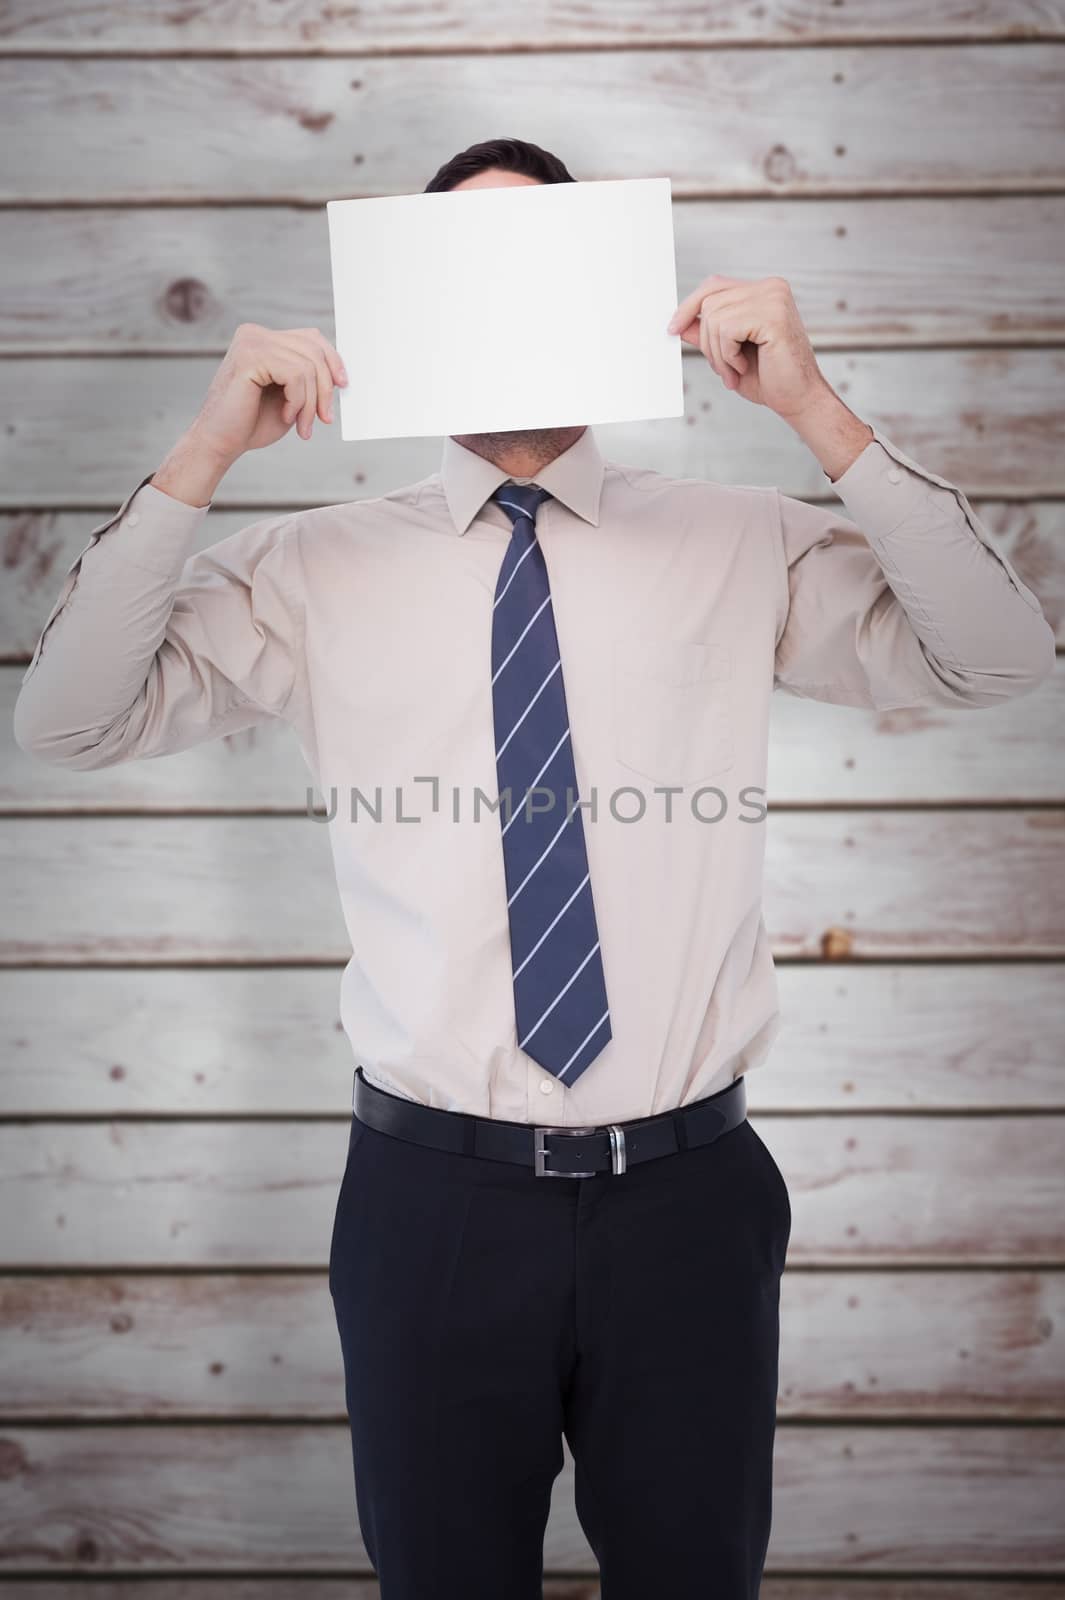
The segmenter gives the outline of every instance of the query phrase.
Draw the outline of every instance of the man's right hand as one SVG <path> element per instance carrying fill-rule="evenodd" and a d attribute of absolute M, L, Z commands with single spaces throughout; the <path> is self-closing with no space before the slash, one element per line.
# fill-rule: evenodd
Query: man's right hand
<path fill-rule="evenodd" d="M 226 471 L 245 452 L 274 444 L 295 426 L 300 437 L 308 440 L 316 417 L 325 423 L 333 420 L 332 392 L 335 385 L 345 386 L 349 380 L 337 351 L 317 328 L 274 330 L 252 323 L 239 325 L 209 388 L 198 415 L 150 481 L 153 485 L 186 502 L 198 506 L 210 500 Z"/>

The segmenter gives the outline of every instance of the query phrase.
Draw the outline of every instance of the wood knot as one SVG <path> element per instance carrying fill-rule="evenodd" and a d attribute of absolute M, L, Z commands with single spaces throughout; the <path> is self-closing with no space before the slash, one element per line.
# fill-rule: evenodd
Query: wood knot
<path fill-rule="evenodd" d="M 764 160 L 763 169 L 769 182 L 784 184 L 793 180 L 796 174 L 796 161 L 786 146 L 778 144 L 771 148 Z"/>
<path fill-rule="evenodd" d="M 335 118 L 335 113 L 329 112 L 314 113 L 307 111 L 298 114 L 298 121 L 301 127 L 312 132 L 323 132 Z"/>
<path fill-rule="evenodd" d="M 211 299 L 207 286 L 199 279 L 187 277 L 175 281 L 169 286 L 163 298 L 163 306 L 167 315 L 177 322 L 191 323 L 202 319 Z"/>
<path fill-rule="evenodd" d="M 852 952 L 852 938 L 848 930 L 835 925 L 824 932 L 821 941 L 821 952 L 824 959 L 829 960 L 839 960 L 850 956 Z"/>

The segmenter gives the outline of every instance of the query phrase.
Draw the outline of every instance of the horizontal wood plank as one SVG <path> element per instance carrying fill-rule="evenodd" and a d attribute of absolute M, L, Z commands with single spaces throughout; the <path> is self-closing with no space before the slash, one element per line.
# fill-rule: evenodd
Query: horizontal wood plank
<path fill-rule="evenodd" d="M 343 1374 L 333 1309 L 324 1275 L 26 1275 L 0 1279 L 0 1330 L 5 1354 L 0 1381 L 0 1414 L 8 1421 L 226 1418 L 343 1420 L 345 1412 Z M 788 1419 L 1065 1420 L 1061 1375 L 1065 1356 L 1065 1272 L 787 1271 L 781 1289 L 781 1357 L 778 1417 Z"/>
<path fill-rule="evenodd" d="M 1036 48 L 994 43 L 877 48 L 543 51 L 503 60 L 489 53 L 349 57 L 268 57 L 249 67 L 239 59 L 0 58 L 0 201 L 108 202 L 288 200 L 311 206 L 339 196 L 420 192 L 441 162 L 498 126 L 527 131 L 571 163 L 579 180 L 669 172 L 676 195 L 1047 190 L 1060 188 L 1065 138 L 1057 107 L 1065 45 L 1047 42 Z M 587 130 L 576 151 L 571 107 L 588 109 Z"/>
<path fill-rule="evenodd" d="M 0 962 L 54 960 L 70 963 L 138 960 L 152 962 L 289 960 L 332 963 L 350 958 L 351 944 L 341 915 L 326 827 L 306 818 L 185 818 L 119 819 L 20 821 L 0 831 L 0 853 L 10 886 L 9 921 L 0 936 Z"/>
<path fill-rule="evenodd" d="M 104 818 L 22 819 L 0 830 L 0 857 L 9 881 L 8 919 L 0 934 L 0 965 L 44 964 L 347 961 L 352 949 L 340 912 L 326 828 L 308 818 Z M 797 812 L 771 813 L 767 823 L 765 917 L 774 950 L 779 957 L 886 958 L 1065 956 L 1065 817 L 1058 810 L 1021 810 Z"/>
<path fill-rule="evenodd" d="M 777 693 L 771 706 L 768 791 L 775 806 L 920 803 L 929 804 L 1065 802 L 1065 743 L 1057 736 L 1065 721 L 1065 661 L 1062 657 L 1052 678 L 1033 693 L 993 708 L 981 708 L 976 738 L 971 714 L 940 707 L 878 713 L 854 708 L 841 708 Z M 267 724 L 157 760 L 129 762 L 84 772 L 49 765 L 14 744 L 12 717 L 23 671 L 0 667 L 0 813 L 104 812 L 137 810 L 197 813 L 253 811 L 305 814 L 309 803 L 322 810 L 325 799 L 312 784 L 298 746 L 282 722 Z"/>
<path fill-rule="evenodd" d="M 1059 736 L 1065 721 L 1065 659 L 1061 659 L 1051 679 L 1030 695 L 989 710 L 977 725 L 944 709 L 924 708 L 879 713 L 832 706 L 777 693 L 771 709 L 768 792 L 774 805 L 864 804 L 1065 801 L 1065 743 Z"/>
<path fill-rule="evenodd" d="M 0 1569 L 16 1571 L 167 1572 L 186 1567 L 236 1573 L 253 1569 L 366 1572 L 368 1563 L 356 1529 L 349 1435 L 345 1425 L 180 1427 L 160 1425 L 5 1429 L 0 1438 L 6 1489 L 0 1508 Z M 1065 1552 L 1058 1508 L 1065 1461 L 1065 1428 L 869 1427 L 783 1425 L 777 1431 L 774 1473 L 774 1519 L 766 1566 L 786 1571 L 1000 1573 L 1016 1581 L 1019 1574 L 1059 1571 Z M 567 1450 L 565 1471 L 555 1482 L 544 1553 L 547 1571 L 592 1572 L 596 1565 L 573 1510 L 572 1463 Z"/>
<path fill-rule="evenodd" d="M 354 1067 L 352 1048 L 338 1021 L 338 967 L 138 969 L 90 968 L 0 970 L 0 1116 L 346 1116 Z M 1065 1111 L 1065 1076 L 1062 1072 L 1065 962 L 942 964 L 780 964 L 777 973 L 783 1024 L 769 1059 L 747 1076 L 751 1112 L 812 1111 Z"/>
<path fill-rule="evenodd" d="M 1056 954 L 1064 948 L 1057 905 L 1065 912 L 1062 851 L 1065 846 L 1065 818 L 1056 811 L 1016 811 L 943 813 L 882 811 L 770 815 L 767 844 L 765 918 L 774 946 L 781 956 L 873 957 Z"/>
<path fill-rule="evenodd" d="M 922 466 L 978 497 L 1037 499 L 1065 494 L 1065 349 L 985 349 L 825 353 L 821 370 L 854 410 Z M 0 364 L 0 417 L 9 421 L 0 434 L 0 503 L 10 509 L 114 506 L 161 460 L 198 411 L 218 364 L 212 357 L 11 359 Z M 605 459 L 652 468 L 673 475 L 775 487 L 791 495 L 837 500 L 816 458 L 781 419 L 725 390 L 701 354 L 684 358 L 686 416 L 674 420 L 594 425 L 596 438 Z M 441 442 L 436 438 L 343 443 L 336 426 L 317 426 L 308 441 L 292 433 L 268 450 L 249 452 L 227 473 L 217 504 L 267 508 L 340 502 L 385 493 L 440 470 Z"/>
<path fill-rule="evenodd" d="M 777 971 L 782 1017 L 782 1029 L 766 1062 L 751 1073 L 748 1086 L 752 1110 L 890 1110 L 907 1112 L 1065 1110 L 1065 1077 L 1060 1069 L 1065 1047 L 1065 964 L 1009 962 L 948 965 L 780 965 Z"/>
<path fill-rule="evenodd" d="M 253 1121 L 209 1122 L 9 1123 L 0 1127 L 0 1263 L 20 1270 L 32 1266 L 122 1269 L 133 1267 L 322 1267 L 327 1260 L 331 1228 L 347 1145 L 347 1122 L 300 1121 L 280 1125 Z M 1021 1114 L 1008 1117 L 787 1116 L 751 1118 L 782 1170 L 792 1198 L 793 1220 L 789 1265 L 1062 1265 L 1065 1249 L 1059 1218 L 1065 1151 L 1065 1118 Z"/>
<path fill-rule="evenodd" d="M 778 274 L 788 277 L 806 326 L 817 347 L 1011 343 L 1065 338 L 1065 290 L 1060 269 L 1060 246 L 1065 227 L 1065 197 L 1048 195 L 902 199 L 687 201 L 673 207 L 678 289 L 682 295 L 712 271 L 749 278 Z M 301 207 L 253 206 L 231 208 L 14 209 L 5 215 L 6 250 L 0 260 L 0 348 L 8 353 L 139 352 L 222 353 L 242 320 L 278 327 L 333 324 L 332 286 L 320 215 Z"/>
<path fill-rule="evenodd" d="M 46 9 L 35 0 L 6 0 L 0 47 L 5 54 L 52 51 L 64 54 L 238 52 L 242 55 L 271 52 L 314 55 L 356 51 L 361 54 L 485 48 L 656 46 L 683 42 L 693 46 L 750 43 L 807 44 L 824 42 L 1049 39 L 1065 37 L 1065 11 L 1060 0 L 941 0 L 934 9 L 913 0 L 850 0 L 845 8 L 820 0 L 774 0 L 741 8 L 725 0 L 706 0 L 696 8 L 667 3 L 651 10 L 640 0 L 595 0 L 576 9 L 549 1 L 498 0 L 489 13 L 469 0 L 451 0 L 424 10 L 391 0 L 358 10 L 330 5 L 321 0 L 290 0 L 282 7 L 268 0 L 227 0 L 208 9 L 123 4 L 120 0 L 67 0 L 62 8 Z"/>

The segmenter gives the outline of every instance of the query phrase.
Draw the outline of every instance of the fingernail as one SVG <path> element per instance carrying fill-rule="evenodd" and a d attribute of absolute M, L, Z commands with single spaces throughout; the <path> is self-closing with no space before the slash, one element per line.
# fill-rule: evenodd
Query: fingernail
<path fill-rule="evenodd" d="M 340 371 L 340 382 L 347 385 L 348 379 L 348 374 L 345 367 L 341 366 Z"/>

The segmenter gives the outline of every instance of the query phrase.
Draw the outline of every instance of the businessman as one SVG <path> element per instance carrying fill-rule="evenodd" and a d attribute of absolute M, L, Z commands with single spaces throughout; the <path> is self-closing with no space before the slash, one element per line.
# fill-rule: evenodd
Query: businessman
<path fill-rule="evenodd" d="M 353 954 L 342 975 L 341 1016 L 354 1055 L 354 1114 L 330 1240 L 329 1279 L 343 1354 L 358 1521 L 385 1600 L 532 1600 L 541 1593 L 545 1526 L 565 1436 L 574 1455 L 576 1512 L 599 1563 L 603 1600 L 756 1600 L 770 1532 L 781 1277 L 792 1224 L 787 1183 L 746 1116 L 745 1075 L 769 1053 L 780 1015 L 762 903 L 768 722 L 772 689 L 846 706 L 982 708 L 1031 691 L 1050 674 L 1055 644 L 1038 602 L 956 488 L 920 466 L 847 408 L 822 375 L 786 282 L 713 276 L 682 299 L 669 331 L 708 361 L 724 387 L 776 413 L 810 449 L 846 511 L 808 505 L 770 488 L 735 487 L 603 459 L 589 426 L 445 438 L 439 472 L 380 497 L 265 517 L 198 553 L 189 552 L 227 469 L 243 454 L 333 419 L 333 388 L 358 381 L 319 330 L 239 327 L 195 419 L 166 458 L 94 532 L 69 571 L 24 677 L 16 709 L 17 742 L 51 762 L 78 770 L 160 755 L 276 718 L 291 725 L 329 813 L 329 839 Z M 558 159 L 536 146 L 508 138 L 473 147 L 442 166 L 429 190 L 574 180 Z"/>

